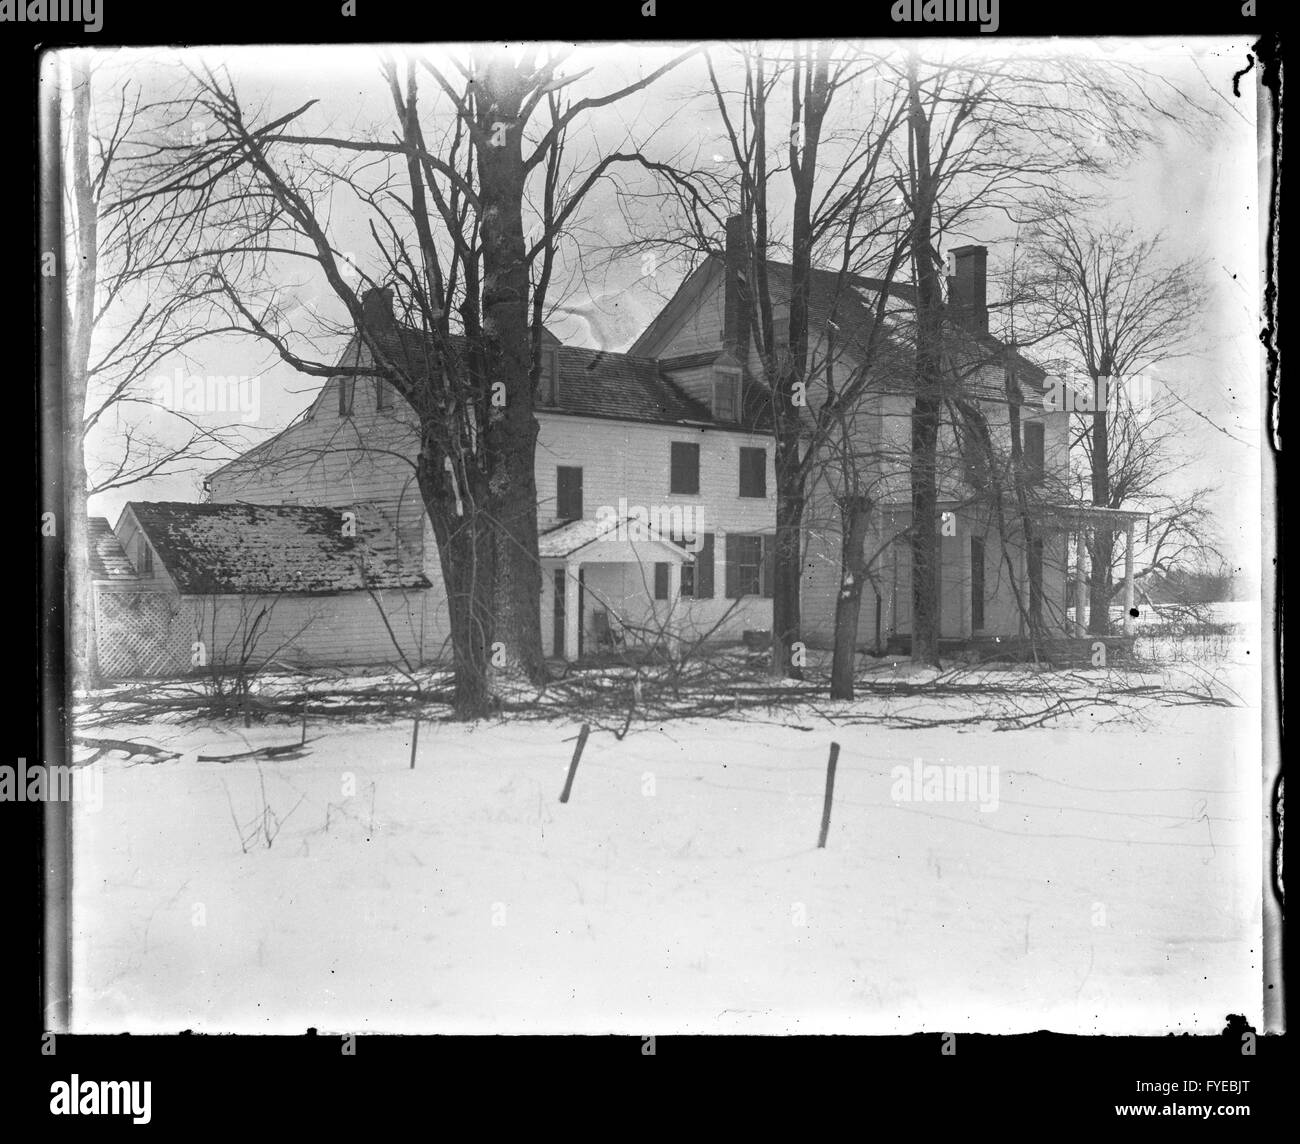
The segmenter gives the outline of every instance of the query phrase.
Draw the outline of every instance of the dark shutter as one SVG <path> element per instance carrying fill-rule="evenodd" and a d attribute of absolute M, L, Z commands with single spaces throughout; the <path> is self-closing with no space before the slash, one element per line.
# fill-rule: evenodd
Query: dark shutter
<path fill-rule="evenodd" d="M 1041 421 L 1029 420 L 1023 423 L 1026 479 L 1031 482 L 1041 481 L 1044 475 L 1045 464 L 1044 449 L 1044 426 Z"/>
<path fill-rule="evenodd" d="M 741 537 L 734 534 L 727 534 L 725 544 L 725 560 L 724 581 L 725 599 L 735 599 L 739 597 L 738 584 L 738 567 Z"/>
<path fill-rule="evenodd" d="M 351 415 L 352 409 L 354 378 L 340 378 L 338 382 L 338 412 L 340 417 L 346 417 Z"/>
<path fill-rule="evenodd" d="M 985 559 L 983 538 L 971 536 L 971 621 L 973 632 L 984 629 L 985 579 Z"/>
<path fill-rule="evenodd" d="M 758 542 L 761 548 L 761 566 L 762 596 L 769 598 L 773 596 L 775 541 L 775 537 L 758 537 Z"/>
<path fill-rule="evenodd" d="M 583 515 L 582 467 L 558 466 L 557 472 L 556 516 L 564 520 L 580 520 Z"/>
<path fill-rule="evenodd" d="M 714 597 L 715 533 L 705 533 L 703 548 L 695 555 L 694 596 L 699 599 L 710 599 Z"/>
<path fill-rule="evenodd" d="M 376 410 L 381 411 L 389 408 L 388 387 L 386 382 L 377 378 L 374 383 Z"/>
<path fill-rule="evenodd" d="M 667 600 L 669 595 L 669 565 L 665 562 L 657 562 L 654 566 L 654 595 L 656 600 Z"/>
<path fill-rule="evenodd" d="M 740 452 L 740 484 L 739 495 L 743 497 L 766 498 L 766 450 L 762 448 L 753 448 L 741 447 Z"/>
<path fill-rule="evenodd" d="M 694 443 L 671 442 L 670 449 L 670 493 L 695 494 L 699 492 L 699 445 Z"/>

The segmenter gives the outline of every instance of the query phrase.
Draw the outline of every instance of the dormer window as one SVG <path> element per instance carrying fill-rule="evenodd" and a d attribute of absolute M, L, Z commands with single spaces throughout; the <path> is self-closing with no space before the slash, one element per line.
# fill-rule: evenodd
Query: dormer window
<path fill-rule="evenodd" d="M 739 420 L 740 384 L 741 376 L 739 368 L 724 367 L 715 367 L 713 390 L 713 416 L 716 421 L 733 422 Z"/>
<path fill-rule="evenodd" d="M 152 550 L 147 541 L 142 536 L 137 538 L 137 571 L 141 574 L 152 574 L 153 568 Z"/>

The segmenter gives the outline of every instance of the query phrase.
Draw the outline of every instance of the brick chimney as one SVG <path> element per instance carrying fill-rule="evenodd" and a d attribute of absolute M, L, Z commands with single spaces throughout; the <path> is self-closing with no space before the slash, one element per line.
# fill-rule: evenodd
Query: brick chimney
<path fill-rule="evenodd" d="M 743 364 L 748 358 L 750 342 L 749 329 L 749 284 L 750 268 L 748 249 L 748 230 L 746 220 L 742 215 L 734 215 L 727 218 L 726 226 L 723 349 Z"/>
<path fill-rule="evenodd" d="M 361 300 L 364 321 L 368 329 L 375 332 L 391 329 L 396 325 L 393 310 L 393 290 L 389 287 L 367 289 L 363 294 Z"/>
<path fill-rule="evenodd" d="M 987 287 L 987 247 L 972 245 L 952 249 L 949 253 L 949 306 L 957 312 L 958 320 L 983 333 L 988 332 Z"/>

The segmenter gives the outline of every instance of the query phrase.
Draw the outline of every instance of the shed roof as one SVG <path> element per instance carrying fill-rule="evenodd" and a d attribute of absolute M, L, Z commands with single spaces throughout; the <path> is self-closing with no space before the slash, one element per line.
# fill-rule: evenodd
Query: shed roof
<path fill-rule="evenodd" d="M 126 580 L 139 578 L 134 567 L 107 519 L 103 517 L 91 516 L 88 521 L 88 555 L 91 578 L 97 580 Z"/>
<path fill-rule="evenodd" d="M 322 595 L 354 590 L 430 587 L 429 579 L 402 557 L 394 526 L 377 509 L 362 504 L 352 509 L 217 503 L 131 502 L 125 510 L 131 512 L 181 594 L 220 594 L 297 593 Z"/>

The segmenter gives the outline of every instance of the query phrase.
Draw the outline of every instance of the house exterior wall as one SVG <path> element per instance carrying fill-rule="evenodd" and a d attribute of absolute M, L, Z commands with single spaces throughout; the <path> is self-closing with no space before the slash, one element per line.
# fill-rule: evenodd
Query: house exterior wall
<path fill-rule="evenodd" d="M 683 639 L 699 638 L 709 632 L 711 641 L 738 639 L 745 629 L 770 629 L 771 598 L 750 595 L 735 601 L 726 597 L 726 537 L 728 533 L 773 534 L 775 506 L 772 438 L 766 435 L 723 429 L 596 420 L 541 411 L 536 470 L 539 527 L 544 531 L 561 523 L 555 515 L 558 466 L 575 466 L 583 469 L 583 516 L 594 519 L 602 508 L 616 513 L 624 500 L 629 510 L 639 506 L 651 512 L 659 508 L 691 510 L 699 531 L 715 533 L 714 594 L 710 600 L 682 596 L 673 607 L 673 619 Z M 629 564 L 586 564 L 584 624 L 590 633 L 590 609 L 604 605 L 628 623 L 656 628 L 668 618 L 670 602 L 653 600 L 653 568 Z M 674 441 L 699 445 L 699 494 L 683 494 L 670 492 L 670 446 Z M 766 497 L 740 497 L 740 448 L 764 448 L 767 462 Z M 544 645 L 549 647 L 553 612 L 552 575 L 546 574 L 542 608 Z"/>
<path fill-rule="evenodd" d="M 408 663 L 435 662 L 443 658 L 444 648 L 428 643 L 433 626 L 426 622 L 424 611 L 436 602 L 428 590 L 386 590 L 374 592 L 350 591 L 326 597 L 292 594 L 181 596 L 191 630 L 202 640 L 210 663 L 237 657 L 244 636 L 264 609 L 266 617 L 258 626 L 254 662 L 269 658 L 293 666 L 378 666 Z"/>

